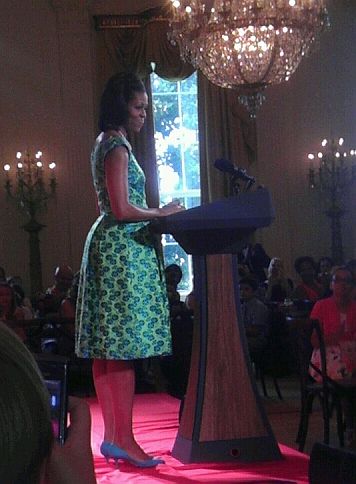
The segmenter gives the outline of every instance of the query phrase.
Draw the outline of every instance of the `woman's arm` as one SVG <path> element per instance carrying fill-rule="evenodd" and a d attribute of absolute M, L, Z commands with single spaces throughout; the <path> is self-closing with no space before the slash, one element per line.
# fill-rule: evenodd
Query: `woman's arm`
<path fill-rule="evenodd" d="M 172 214 L 180 211 L 184 209 L 178 202 L 172 202 L 161 208 L 144 208 L 134 205 L 129 202 L 128 171 L 128 152 L 125 146 L 121 146 L 113 149 L 105 158 L 105 170 L 106 184 L 112 211 L 117 220 L 122 221 L 143 221 Z"/>

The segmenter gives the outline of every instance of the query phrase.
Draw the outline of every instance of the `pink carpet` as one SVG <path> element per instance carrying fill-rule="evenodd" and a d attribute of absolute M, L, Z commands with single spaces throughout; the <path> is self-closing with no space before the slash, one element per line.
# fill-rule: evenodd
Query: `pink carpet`
<path fill-rule="evenodd" d="M 282 461 L 255 463 L 217 463 L 183 464 L 171 456 L 171 452 L 178 428 L 178 414 L 179 400 L 165 394 L 143 394 L 135 396 L 134 417 L 134 429 L 137 440 L 146 452 L 155 456 L 163 457 L 166 463 L 153 469 L 138 469 L 126 463 L 121 463 L 117 469 L 113 463 L 107 464 L 99 451 L 103 433 L 103 424 L 99 406 L 95 398 L 89 399 L 91 409 L 93 425 L 92 434 L 92 445 L 95 461 L 96 478 L 98 483 L 197 483 L 266 483 L 308 483 L 308 471 L 309 457 L 285 446 L 279 445 L 284 458 Z"/>

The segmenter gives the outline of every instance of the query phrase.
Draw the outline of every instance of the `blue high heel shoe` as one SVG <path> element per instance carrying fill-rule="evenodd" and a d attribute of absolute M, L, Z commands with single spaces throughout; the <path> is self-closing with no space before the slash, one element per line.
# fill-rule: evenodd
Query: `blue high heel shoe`
<path fill-rule="evenodd" d="M 166 462 L 161 459 L 153 459 L 153 458 L 141 461 L 142 460 L 137 460 L 132 457 L 128 455 L 128 453 L 116 445 L 105 441 L 103 441 L 100 448 L 100 452 L 105 458 L 108 463 L 110 458 L 114 460 L 116 465 L 118 465 L 118 460 L 126 461 L 137 467 L 146 468 L 154 467 L 160 464 L 164 464 Z"/>

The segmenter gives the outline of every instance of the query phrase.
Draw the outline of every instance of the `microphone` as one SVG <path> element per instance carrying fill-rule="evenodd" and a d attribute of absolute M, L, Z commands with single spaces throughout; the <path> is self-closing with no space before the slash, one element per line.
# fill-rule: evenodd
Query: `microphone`
<path fill-rule="evenodd" d="M 235 180 L 239 179 L 247 182 L 249 189 L 255 182 L 255 178 L 247 174 L 245 169 L 237 167 L 232 163 L 228 160 L 222 158 L 215 160 L 214 165 L 217 169 L 223 172 L 231 174 L 233 179 Z"/>

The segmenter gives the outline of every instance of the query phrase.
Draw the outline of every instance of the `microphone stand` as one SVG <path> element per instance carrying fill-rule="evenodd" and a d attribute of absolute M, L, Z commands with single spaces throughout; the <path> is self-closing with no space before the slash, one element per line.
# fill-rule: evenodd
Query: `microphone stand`
<path fill-rule="evenodd" d="M 231 175 L 230 182 L 230 192 L 233 196 L 237 196 L 238 195 L 242 192 L 246 192 L 252 187 L 255 182 L 255 178 L 248 176 L 245 172 L 246 177 L 244 180 L 244 185 L 245 186 L 241 187 L 240 182 L 243 179 L 239 173 L 235 173 Z"/>
<path fill-rule="evenodd" d="M 238 176 L 234 175 L 233 174 L 230 178 L 230 193 L 234 196 L 238 196 L 241 191 L 241 189 L 239 181 L 240 178 Z"/>

